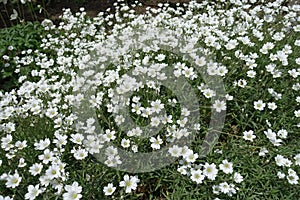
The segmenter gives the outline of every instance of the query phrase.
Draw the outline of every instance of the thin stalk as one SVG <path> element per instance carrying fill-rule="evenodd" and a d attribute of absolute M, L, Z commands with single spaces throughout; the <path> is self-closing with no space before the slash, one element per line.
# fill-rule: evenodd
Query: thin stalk
<path fill-rule="evenodd" d="M 29 4 L 31 14 L 33 18 L 33 20 L 38 21 L 38 18 L 34 10 L 33 4 L 31 1 Z"/>
<path fill-rule="evenodd" d="M 23 10 L 25 5 L 26 10 L 27 11 L 30 13 L 31 19 L 32 20 L 34 20 L 34 16 L 33 16 L 29 6 L 28 3 L 24 3 L 26 4 L 24 5 L 22 5 Z M 24 19 L 25 21 L 25 17 L 23 17 Z M 28 20 L 29 20 L 29 19 L 28 18 Z"/>
<path fill-rule="evenodd" d="M 44 0 L 42 0 L 42 8 L 41 8 L 43 12 L 44 16 L 44 18 L 48 18 L 49 16 L 48 12 L 46 10 L 46 5 Z"/>
<path fill-rule="evenodd" d="M 4 18 L 2 14 L 2 11 L 0 14 L 1 15 L 1 19 L 5 27 L 7 28 L 7 25 Z"/>
<path fill-rule="evenodd" d="M 4 6 L 6 14 L 11 26 L 13 26 L 13 24 L 10 19 L 10 16 L 7 10 L 6 4 L 4 4 Z"/>
<path fill-rule="evenodd" d="M 22 6 L 22 10 L 20 6 L 19 1 L 17 1 L 18 13 L 20 13 L 21 14 L 23 19 L 25 19 L 23 7 Z"/>

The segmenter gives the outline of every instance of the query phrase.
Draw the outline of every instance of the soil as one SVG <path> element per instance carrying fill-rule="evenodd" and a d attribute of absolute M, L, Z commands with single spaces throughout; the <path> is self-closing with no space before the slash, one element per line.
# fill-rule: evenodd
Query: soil
<path fill-rule="evenodd" d="M 79 11 L 79 8 L 84 7 L 86 10 L 88 15 L 92 16 L 96 16 L 99 12 L 103 12 L 108 8 L 113 8 L 113 3 L 117 1 L 113 0 L 59 0 L 52 0 L 43 6 L 46 9 L 40 13 L 38 9 L 34 12 L 36 17 L 32 15 L 28 8 L 21 4 L 17 5 L 18 4 L 12 5 L 7 4 L 5 7 L 3 3 L 0 3 L 0 9 L 2 17 L 6 23 L 5 25 L 2 19 L 0 22 L 0 28 L 11 26 L 16 24 L 17 22 L 10 20 L 10 14 L 13 13 L 13 9 L 17 10 L 20 16 L 27 21 L 41 21 L 47 18 L 53 20 L 57 24 L 59 20 L 58 17 L 63 13 L 62 8 L 70 8 L 74 12 Z M 40 4 L 41 6 L 43 1 L 39 0 L 40 1 L 36 1 L 36 5 Z M 5 13 L 7 9 L 8 13 Z"/>
<path fill-rule="evenodd" d="M 46 18 L 50 19 L 56 24 L 60 23 L 58 18 L 62 13 L 62 8 L 70 8 L 74 12 L 79 11 L 79 8 L 84 7 L 88 15 L 92 17 L 96 16 L 99 12 L 103 12 L 110 8 L 112 10 L 108 13 L 113 13 L 114 9 L 113 4 L 118 0 L 47 0 L 32 0 L 36 5 L 41 4 L 46 10 L 41 12 L 37 9 L 35 11 L 35 16 L 32 16 L 32 12 L 29 12 L 29 9 L 20 3 L 12 5 L 8 4 L 6 6 L 2 3 L 0 3 L 0 28 L 3 28 L 15 25 L 19 22 L 15 21 L 11 21 L 9 16 L 13 13 L 13 9 L 17 10 L 22 19 L 25 19 L 25 21 L 42 21 Z M 156 8 L 158 3 L 164 3 L 168 2 L 171 4 L 182 3 L 187 3 L 191 0 L 138 0 L 144 5 L 139 8 L 138 12 L 144 12 L 146 7 L 150 6 Z M 288 0 L 287 4 L 294 4 L 299 0 Z M 130 4 L 136 0 L 125 0 L 126 3 Z M 43 2 L 47 2 L 47 4 L 43 6 Z"/>
<path fill-rule="evenodd" d="M 10 16 L 13 12 L 13 8 L 18 12 L 20 17 L 26 21 L 42 21 L 46 18 L 51 19 L 57 25 L 59 21 L 58 17 L 62 14 L 62 8 L 70 8 L 74 12 L 79 11 L 79 8 L 84 7 L 88 15 L 92 17 L 96 16 L 99 12 L 103 12 L 110 8 L 111 8 L 109 13 L 113 13 L 114 9 L 113 5 L 117 0 L 51 0 L 43 6 L 46 9 L 40 13 L 38 9 L 34 12 L 36 16 L 33 16 L 29 9 L 20 3 L 13 5 L 7 4 L 6 6 L 2 3 L 0 3 L 0 17 L 3 19 L 0 19 L 0 28 L 10 27 L 17 24 L 17 21 L 10 21 Z M 190 0 L 139 0 L 144 6 L 138 10 L 142 12 L 146 6 L 157 7 L 157 3 L 164 3 L 168 2 L 172 4 L 179 3 L 188 3 Z M 35 0 L 37 6 L 38 4 L 43 5 L 43 0 Z M 135 0 L 125 0 L 125 2 L 129 3 L 129 4 Z"/>

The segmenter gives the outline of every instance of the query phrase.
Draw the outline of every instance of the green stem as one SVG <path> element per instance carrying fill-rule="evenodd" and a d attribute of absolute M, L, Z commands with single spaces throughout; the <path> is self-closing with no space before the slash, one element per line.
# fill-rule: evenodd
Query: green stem
<path fill-rule="evenodd" d="M 29 5 L 30 9 L 31 15 L 33 19 L 33 20 L 38 21 L 38 19 L 36 13 L 35 14 L 33 4 L 31 1 Z"/>

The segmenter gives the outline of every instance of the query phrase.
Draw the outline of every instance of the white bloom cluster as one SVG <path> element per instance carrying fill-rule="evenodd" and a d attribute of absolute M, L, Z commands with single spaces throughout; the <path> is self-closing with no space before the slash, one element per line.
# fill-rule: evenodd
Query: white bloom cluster
<path fill-rule="evenodd" d="M 296 172 L 291 168 L 293 163 L 290 159 L 286 158 L 283 156 L 278 154 L 275 158 L 276 165 L 281 167 L 288 168 L 286 174 L 280 171 L 277 173 L 278 177 L 282 179 L 286 177 L 286 178 L 290 184 L 298 184 L 299 177 Z M 298 155 L 294 156 L 294 165 L 299 166 L 300 164 L 300 154 L 296 154 Z M 285 168 L 284 170 L 286 170 Z"/>
<path fill-rule="evenodd" d="M 40 198 L 49 191 L 61 196 L 65 199 L 81 199 L 84 188 L 70 176 L 73 162 L 84 164 L 89 161 L 91 155 L 103 154 L 104 164 L 109 167 L 119 167 L 127 161 L 120 156 L 123 150 L 136 154 L 154 150 L 155 152 L 167 147 L 170 155 L 175 158 L 180 158 L 178 172 L 189 177 L 191 181 L 200 184 L 213 181 L 213 193 L 233 196 L 239 189 L 236 185 L 243 181 L 243 176 L 234 170 L 233 163 L 223 158 L 215 163 L 202 162 L 200 153 L 185 145 L 169 145 L 173 142 L 192 135 L 202 137 L 207 128 L 198 120 L 191 120 L 197 110 L 207 114 L 215 113 L 220 114 L 229 109 L 236 108 L 242 113 L 249 109 L 247 114 L 241 123 L 244 140 L 253 141 L 258 135 L 258 124 L 266 118 L 280 124 L 281 112 L 287 112 L 293 123 L 300 118 L 299 101 L 299 56 L 294 53 L 299 50 L 300 39 L 293 40 L 294 46 L 288 44 L 279 45 L 292 32 L 299 32 L 299 25 L 294 25 L 300 18 L 295 17 L 300 8 L 281 6 L 282 1 L 278 0 L 266 5 L 256 5 L 256 0 L 245 1 L 235 0 L 229 2 L 233 5 L 225 9 L 225 0 L 216 2 L 200 2 L 192 1 L 183 7 L 174 8 L 162 3 L 157 9 L 147 8 L 144 14 L 137 14 L 133 7 L 116 3 L 116 15 L 100 13 L 94 18 L 87 17 L 84 9 L 73 15 L 69 9 L 64 9 L 60 24 L 56 27 L 49 19 L 42 23 L 47 34 L 42 38 L 40 48 L 25 50 L 13 58 L 4 55 L 2 60 L 14 62 L 16 66 L 14 73 L 23 75 L 19 77 L 19 87 L 8 92 L 0 92 L 1 174 L 0 179 L 5 181 L 5 186 L 9 192 L 15 192 L 20 185 L 27 189 L 24 199 Z M 299 122 L 297 126 L 279 127 L 259 129 L 277 149 L 292 132 L 289 129 L 299 130 Z M 288 167 L 287 172 L 278 173 L 279 178 L 286 178 L 290 184 L 298 184 L 298 173 L 291 168 L 293 162 L 278 154 L 274 160 L 279 167 Z M 197 103 L 202 103 L 195 108 L 183 105 L 172 89 L 183 90 L 184 99 L 192 100 L 181 81 L 185 79 L 197 95 Z M 137 189 L 140 178 L 126 174 L 118 184 L 127 194 Z M 215 80 L 225 81 L 229 94 L 220 94 Z M 112 195 L 116 189 L 112 182 L 103 188 L 104 195 Z M 290 78 L 290 84 L 281 90 L 276 87 L 285 76 Z M 257 93 L 254 97 L 248 94 L 258 88 L 256 85 L 266 86 L 264 94 Z M 27 66 L 35 66 L 27 75 L 21 73 Z M 266 25 L 278 24 L 283 27 L 280 31 Z M 300 156 L 296 154 L 294 164 L 300 166 Z M 265 156 L 268 150 L 262 147 L 259 156 Z M 235 110 L 229 114 L 234 119 L 239 118 Z M 286 111 L 283 102 L 289 102 L 291 107 Z M 248 101 L 243 101 L 238 92 L 242 92 Z M 25 176 L 30 176 L 34 182 L 27 183 Z M 152 132 L 147 140 L 140 139 L 148 133 Z M 257 117 L 257 124 L 247 122 Z M 139 123 L 134 128 L 131 123 L 134 120 Z M 276 21 L 278 16 L 282 18 L 281 22 Z M 242 72 L 237 76 L 233 75 L 238 71 Z M 170 83 L 170 89 L 163 84 Z M 1 199 L 11 199 L 10 195 Z"/>

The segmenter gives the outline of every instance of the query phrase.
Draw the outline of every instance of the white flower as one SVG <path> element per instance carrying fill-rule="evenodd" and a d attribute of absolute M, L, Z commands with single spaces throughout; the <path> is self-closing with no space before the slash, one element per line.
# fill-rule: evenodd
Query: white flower
<path fill-rule="evenodd" d="M 282 129 L 278 131 L 277 134 L 280 138 L 285 139 L 287 138 L 288 132 L 286 130 Z"/>
<path fill-rule="evenodd" d="M 78 134 L 71 134 L 71 139 L 69 140 L 76 144 L 82 144 L 83 139 L 84 141 L 84 136 L 82 134 L 76 133 Z"/>
<path fill-rule="evenodd" d="M 45 138 L 44 140 L 40 140 L 39 142 L 34 143 L 35 149 L 38 150 L 43 150 L 47 148 L 50 144 L 51 143 L 49 138 Z"/>
<path fill-rule="evenodd" d="M 199 123 L 195 123 L 197 124 L 194 124 L 193 129 L 197 131 L 199 131 L 201 126 Z"/>
<path fill-rule="evenodd" d="M 231 50 L 235 48 L 238 44 L 238 41 L 235 39 L 233 40 L 228 41 L 228 42 L 225 46 L 227 50 Z"/>
<path fill-rule="evenodd" d="M 228 94 L 225 95 L 226 100 L 230 101 L 233 100 L 233 96 L 232 96 Z"/>
<path fill-rule="evenodd" d="M 181 70 L 174 70 L 174 75 L 175 77 L 179 77 L 182 73 Z"/>
<path fill-rule="evenodd" d="M 218 173 L 218 169 L 217 169 L 215 164 L 213 163 L 211 164 L 205 163 L 203 171 L 203 174 L 210 180 L 215 180 L 216 177 Z"/>
<path fill-rule="evenodd" d="M 252 142 L 254 138 L 255 140 L 256 136 L 255 136 L 253 131 L 251 130 L 247 131 L 245 131 L 243 132 L 244 136 L 243 137 L 244 139 Z"/>
<path fill-rule="evenodd" d="M 269 140 L 275 141 L 277 136 L 275 135 L 277 134 L 270 129 L 266 130 L 268 131 L 264 131 L 264 133 L 267 137 Z"/>
<path fill-rule="evenodd" d="M 187 116 L 186 117 L 190 115 L 190 111 L 186 108 L 182 108 L 181 113 L 183 116 Z M 169 116 L 172 117 L 172 115 Z M 171 122 L 170 121 L 170 123 L 171 123 Z"/>
<path fill-rule="evenodd" d="M 21 149 L 25 149 L 23 148 L 27 147 L 27 142 L 25 139 L 24 141 L 20 142 L 22 141 L 18 141 L 15 143 L 15 147 L 16 147 L 21 150 Z"/>
<path fill-rule="evenodd" d="M 288 171 L 288 175 L 286 177 L 289 183 L 292 184 L 298 184 L 299 177 L 298 176 L 294 170 L 290 169 Z"/>
<path fill-rule="evenodd" d="M 289 167 L 292 165 L 292 161 L 288 159 L 285 159 L 284 162 L 284 166 Z"/>
<path fill-rule="evenodd" d="M 13 10 L 13 14 L 10 15 L 10 20 L 16 20 L 18 17 L 18 13 L 14 8 Z"/>
<path fill-rule="evenodd" d="M 276 136 L 274 139 L 270 139 L 271 143 L 275 146 L 280 146 L 282 141 L 281 139 L 277 139 Z"/>
<path fill-rule="evenodd" d="M 150 138 L 151 146 L 153 149 L 160 149 L 160 145 L 164 142 L 163 141 L 158 134 L 157 138 L 152 137 Z"/>
<path fill-rule="evenodd" d="M 186 161 L 190 163 L 194 163 L 198 157 L 198 154 L 193 152 L 192 150 L 188 150 L 183 156 L 183 157 Z"/>
<path fill-rule="evenodd" d="M 260 111 L 264 110 L 265 105 L 267 105 L 261 100 L 256 101 L 254 103 L 254 107 L 256 110 L 260 110 Z"/>
<path fill-rule="evenodd" d="M 172 155 L 170 156 L 176 157 L 180 157 L 181 155 L 181 147 L 177 146 L 178 145 L 174 145 L 170 148 L 169 148 L 168 152 Z"/>
<path fill-rule="evenodd" d="M 121 125 L 124 121 L 125 123 L 125 118 L 121 115 L 118 115 L 115 117 L 115 121 L 117 125 Z"/>
<path fill-rule="evenodd" d="M 43 177 L 42 175 L 39 179 L 39 180 L 41 184 L 42 185 L 46 187 L 49 185 L 51 180 L 45 175 Z"/>
<path fill-rule="evenodd" d="M 22 4 L 26 4 L 26 0 L 20 0 Z M 29 3 L 31 0 L 28 0 Z"/>
<path fill-rule="evenodd" d="M 84 140 L 84 144 L 86 149 L 87 149 L 89 153 L 93 154 L 94 153 L 99 153 L 100 149 L 104 146 L 100 144 L 100 140 L 99 139 L 92 136 L 91 138 L 91 136 L 87 136 L 87 140 Z"/>
<path fill-rule="evenodd" d="M 215 148 L 214 153 L 220 154 L 224 154 L 223 153 L 222 149 L 216 149 Z"/>
<path fill-rule="evenodd" d="M 130 193 L 132 190 L 136 190 L 137 186 L 137 183 L 141 182 L 140 181 L 137 176 L 132 176 L 128 177 L 130 176 L 126 174 L 124 177 L 124 180 L 119 183 L 120 187 L 125 187 L 125 191 L 126 193 Z"/>
<path fill-rule="evenodd" d="M 112 140 L 115 140 L 116 139 L 115 132 L 116 131 L 112 131 L 108 129 L 106 129 L 106 132 L 105 130 L 106 133 L 105 135 L 106 139 L 107 143 L 108 142 Z"/>
<path fill-rule="evenodd" d="M 22 179 L 22 176 L 21 178 L 16 170 L 15 173 L 16 174 L 10 175 L 7 176 L 6 181 L 7 181 L 5 185 L 6 185 L 7 188 L 17 188 L 15 187 L 19 186 L 20 183 Z"/>
<path fill-rule="evenodd" d="M 294 156 L 295 161 L 295 165 L 296 165 L 300 166 L 300 154 L 296 154 L 298 155 Z"/>
<path fill-rule="evenodd" d="M 66 191 L 63 195 L 63 200 L 78 200 L 82 198 L 82 195 L 80 194 L 82 190 L 82 188 L 77 182 L 73 182 L 73 184 L 71 185 L 67 185 L 64 187 Z"/>
<path fill-rule="evenodd" d="M 224 66 L 219 66 L 217 69 L 217 75 L 221 76 L 225 76 L 228 72 L 228 69 Z"/>
<path fill-rule="evenodd" d="M 25 199 L 33 200 L 38 196 L 39 196 L 40 193 L 42 193 L 42 191 L 43 190 L 39 189 L 39 185 L 33 186 L 34 185 L 29 185 L 28 188 L 28 193 L 25 194 Z"/>
<path fill-rule="evenodd" d="M 9 151 L 10 149 L 14 147 L 14 146 L 15 145 L 11 144 L 13 139 L 11 135 L 12 134 L 7 134 L 6 136 L 1 138 L 1 148 L 5 150 L 5 151 Z"/>
<path fill-rule="evenodd" d="M 114 187 L 112 183 L 109 183 L 108 185 L 103 188 L 103 192 L 104 192 L 106 196 L 109 196 L 113 194 L 116 189 L 116 187 Z"/>
<path fill-rule="evenodd" d="M 73 149 L 72 148 L 71 153 L 73 153 L 74 158 L 78 160 L 82 160 L 86 158 L 88 155 L 88 150 L 87 152 L 84 148 L 83 150 L 80 146 L 77 150 L 74 146 Z"/>
<path fill-rule="evenodd" d="M 212 186 L 213 192 L 213 193 L 218 195 L 219 193 L 220 195 L 220 189 L 218 185 L 214 185 Z"/>
<path fill-rule="evenodd" d="M 139 127 L 137 127 L 131 130 L 132 131 L 132 135 L 135 136 L 141 136 L 142 132 L 143 132 L 141 128 Z"/>
<path fill-rule="evenodd" d="M 11 198 L 8 196 L 4 196 L 0 195 L 0 200 L 13 200 L 13 198 Z"/>
<path fill-rule="evenodd" d="M 229 174 L 233 173 L 233 165 L 232 163 L 227 161 L 228 160 L 224 160 L 223 159 L 222 164 L 219 165 L 219 167 L 225 174 Z"/>
<path fill-rule="evenodd" d="M 186 175 L 187 173 L 187 166 L 182 166 L 178 168 L 177 171 L 183 175 Z"/>
<path fill-rule="evenodd" d="M 162 54 L 158 54 L 155 58 L 156 59 L 159 61 L 163 61 L 164 60 L 166 56 Z"/>
<path fill-rule="evenodd" d="M 199 66 L 204 66 L 206 63 L 206 61 L 204 57 L 201 57 L 196 59 L 196 64 Z"/>
<path fill-rule="evenodd" d="M 182 73 L 185 77 L 189 78 L 194 79 L 195 74 L 193 70 L 193 68 L 189 67 L 191 68 L 185 67 L 184 68 L 182 71 Z"/>
<path fill-rule="evenodd" d="M 294 113 L 297 118 L 300 117 L 300 110 L 295 110 Z"/>
<path fill-rule="evenodd" d="M 117 156 L 111 156 L 107 157 L 106 161 L 104 162 L 107 166 L 111 167 L 115 167 L 120 164 L 122 164 L 122 161 L 120 160 L 120 156 L 116 155 Z"/>
<path fill-rule="evenodd" d="M 279 171 L 278 173 L 277 171 L 277 175 L 279 179 L 281 179 L 285 178 L 285 174 Z"/>
<path fill-rule="evenodd" d="M 150 125 L 154 127 L 157 127 L 161 122 L 160 118 L 158 117 L 152 117 L 151 120 Z"/>
<path fill-rule="evenodd" d="M 191 173 L 191 178 L 190 176 L 191 180 L 192 180 L 198 184 L 202 183 L 203 179 L 204 181 L 205 176 L 203 175 L 201 170 L 199 169 L 195 170 L 192 170 Z"/>
<path fill-rule="evenodd" d="M 43 160 L 41 161 L 45 164 L 48 164 L 53 158 L 53 152 L 48 149 L 45 149 L 43 154 L 38 156 L 39 160 Z"/>
<path fill-rule="evenodd" d="M 241 183 L 243 181 L 243 177 L 240 173 L 236 172 L 235 172 L 233 176 L 234 181 L 237 183 Z"/>
<path fill-rule="evenodd" d="M 46 170 L 45 175 L 51 180 L 57 178 L 59 178 L 61 175 L 60 169 L 59 165 L 52 165 Z"/>
<path fill-rule="evenodd" d="M 48 28 L 52 28 L 53 26 L 53 22 L 52 21 L 48 19 L 44 19 L 41 23 L 42 26 L 46 28 L 47 27 Z"/>
<path fill-rule="evenodd" d="M 254 78 L 256 76 L 256 72 L 254 70 L 250 70 L 247 72 L 247 76 L 251 78 Z"/>
<path fill-rule="evenodd" d="M 274 110 L 278 107 L 277 106 L 274 102 L 271 102 L 267 104 L 269 109 Z"/>
<path fill-rule="evenodd" d="M 143 106 L 142 108 L 139 102 L 138 103 L 134 104 L 136 103 L 132 103 L 131 107 L 132 106 L 131 112 L 132 111 L 134 113 L 138 113 L 136 114 L 140 115 L 144 109 Z"/>
<path fill-rule="evenodd" d="M 118 152 L 117 148 L 112 147 L 114 146 L 111 146 L 107 147 L 105 151 L 105 155 L 109 157 L 110 156 L 114 156 L 118 154 Z"/>
<path fill-rule="evenodd" d="M 288 170 L 288 174 L 293 175 L 291 174 L 296 174 L 296 173 L 293 169 L 289 168 Z"/>
<path fill-rule="evenodd" d="M 226 105 L 225 101 L 216 100 L 213 105 L 213 108 L 216 109 L 217 112 L 221 112 L 222 110 L 226 110 Z"/>
<path fill-rule="evenodd" d="M 222 193 L 226 194 L 230 192 L 230 185 L 226 182 L 221 183 L 219 185 L 219 189 Z"/>
<path fill-rule="evenodd" d="M 167 116 L 169 115 L 164 115 L 162 118 L 162 123 L 165 124 L 169 123 L 170 124 L 173 122 L 172 117 L 172 115 Z M 183 112 L 182 115 L 184 115 Z"/>
<path fill-rule="evenodd" d="M 185 127 L 186 122 L 187 124 L 188 119 L 186 117 L 182 119 L 176 121 L 179 126 L 181 127 Z"/>
<path fill-rule="evenodd" d="M 68 136 L 67 135 L 63 135 L 58 133 L 53 134 L 55 135 L 56 139 L 53 140 L 53 143 L 56 144 L 57 147 L 62 148 L 62 146 L 66 145 L 67 144 L 67 140 Z"/>
<path fill-rule="evenodd" d="M 243 88 L 247 85 L 247 81 L 243 79 L 239 79 L 237 82 L 237 85 L 242 88 Z"/>
<path fill-rule="evenodd" d="M 4 128 L 6 132 L 7 133 L 11 133 L 15 131 L 15 124 L 11 122 L 8 122 L 5 126 L 5 128 Z"/>
<path fill-rule="evenodd" d="M 41 173 L 43 166 L 42 164 L 36 163 L 34 164 L 29 168 L 29 173 L 30 171 L 31 175 L 35 176 Z"/>
<path fill-rule="evenodd" d="M 292 163 L 289 159 L 285 158 L 281 155 L 278 155 L 275 157 L 275 161 L 278 166 L 287 166 L 287 167 L 291 166 Z"/>
<path fill-rule="evenodd" d="M 162 101 L 159 99 L 155 101 L 152 101 L 151 104 L 152 107 L 151 108 L 153 112 L 159 113 L 164 107 L 164 104 L 160 102 Z"/>
<path fill-rule="evenodd" d="M 18 167 L 21 168 L 26 166 L 26 163 L 24 158 L 20 158 L 19 161 Z"/>
<path fill-rule="evenodd" d="M 128 139 L 123 138 L 121 141 L 121 145 L 123 148 L 127 148 L 130 147 L 130 140 Z"/>
<path fill-rule="evenodd" d="M 58 109 L 56 108 L 51 108 L 47 109 L 46 113 L 45 113 L 47 117 L 51 118 L 55 117 L 58 113 Z"/>
<path fill-rule="evenodd" d="M 136 145 L 132 145 L 132 147 L 131 148 L 134 153 L 137 153 L 138 151 L 138 146 Z"/>
<path fill-rule="evenodd" d="M 216 95 L 216 94 L 213 90 L 209 89 L 205 89 L 203 90 L 203 94 L 206 98 L 210 98 Z"/>
<path fill-rule="evenodd" d="M 288 71 L 289 75 L 293 77 L 293 78 L 297 78 L 300 74 L 300 72 L 299 72 L 295 69 L 290 70 Z M 299 65 L 300 63 L 300 58 L 298 59 L 299 61 Z"/>

